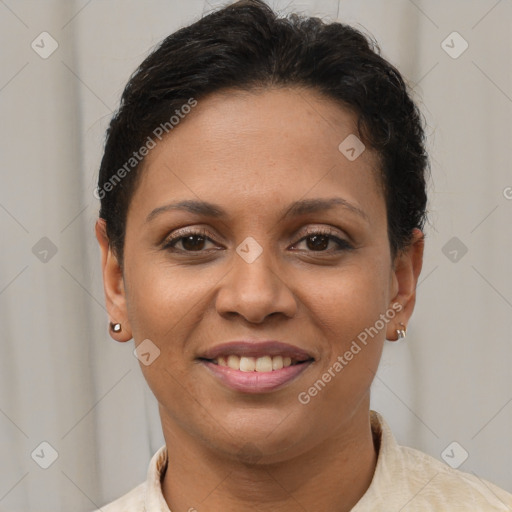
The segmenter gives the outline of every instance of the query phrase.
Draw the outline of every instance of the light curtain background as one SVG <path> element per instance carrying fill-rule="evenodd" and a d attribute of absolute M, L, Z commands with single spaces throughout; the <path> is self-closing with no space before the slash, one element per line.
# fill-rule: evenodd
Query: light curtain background
<path fill-rule="evenodd" d="M 131 73 L 160 39 L 222 3 L 216 2 L 164 0 L 0 0 L 0 145 L 1 151 L 0 212 L 1 241 L 0 262 L 0 511 L 87 511 L 117 498 L 144 480 L 149 459 L 163 441 L 156 403 L 143 378 L 131 342 L 119 345 L 108 336 L 99 253 L 93 229 L 100 202 L 93 196 L 107 125 Z M 338 1 L 268 2 L 282 12 L 297 11 L 351 24 L 376 37 L 384 54 L 405 75 L 426 118 L 432 169 L 426 251 L 416 307 L 405 341 L 387 345 L 372 391 L 372 407 L 384 415 L 401 444 L 412 446 L 495 483 L 512 493 L 512 228 L 512 75 L 512 2 L 492 0 L 344 0 Z"/>

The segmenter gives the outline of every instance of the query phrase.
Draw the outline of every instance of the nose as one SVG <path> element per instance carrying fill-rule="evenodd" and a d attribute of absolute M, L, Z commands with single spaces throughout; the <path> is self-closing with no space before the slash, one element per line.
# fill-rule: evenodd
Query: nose
<path fill-rule="evenodd" d="M 233 255 L 232 267 L 223 280 L 216 297 L 216 308 L 219 314 L 224 316 L 231 315 L 240 315 L 249 322 L 258 324 L 263 322 L 268 316 L 279 313 L 290 318 L 295 315 L 297 308 L 297 302 L 284 274 L 273 261 L 269 249 L 265 249 L 254 261 L 246 260 L 237 253 Z"/>

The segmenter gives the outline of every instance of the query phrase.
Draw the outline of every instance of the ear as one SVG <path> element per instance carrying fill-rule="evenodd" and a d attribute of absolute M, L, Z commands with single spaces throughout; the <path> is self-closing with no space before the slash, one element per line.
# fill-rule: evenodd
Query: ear
<path fill-rule="evenodd" d="M 117 341 L 122 342 L 128 341 L 132 338 L 131 329 L 128 319 L 127 312 L 123 274 L 117 258 L 111 249 L 106 232 L 106 221 L 100 217 L 96 223 L 95 229 L 97 238 L 101 252 L 101 259 L 103 280 L 107 311 L 108 311 L 111 323 L 121 323 L 121 332 L 115 332 L 111 329 L 109 329 L 110 336 Z"/>
<path fill-rule="evenodd" d="M 392 273 L 394 296 L 391 303 L 399 303 L 402 307 L 396 315 L 393 321 L 388 324 L 386 338 L 391 341 L 398 341 L 397 329 L 406 329 L 409 320 L 413 312 L 416 299 L 416 292 L 417 282 L 422 268 L 424 247 L 424 233 L 416 227 L 413 232 L 413 239 L 411 244 L 406 250 L 401 252 L 396 256 Z"/>

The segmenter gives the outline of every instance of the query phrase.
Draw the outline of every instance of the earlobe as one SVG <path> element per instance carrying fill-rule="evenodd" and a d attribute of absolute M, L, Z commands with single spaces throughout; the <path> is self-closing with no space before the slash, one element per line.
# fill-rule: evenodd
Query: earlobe
<path fill-rule="evenodd" d="M 101 260 L 104 290 L 107 310 L 110 318 L 109 327 L 110 325 L 109 333 L 111 337 L 117 341 L 124 342 L 132 338 L 131 331 L 127 315 L 126 301 L 123 277 L 123 273 L 116 256 L 110 246 L 108 237 L 106 231 L 106 223 L 104 219 L 99 218 L 96 223 L 95 230 L 101 253 Z"/>
<path fill-rule="evenodd" d="M 401 304 L 401 311 L 396 315 L 394 322 L 388 323 L 387 339 L 391 341 L 396 341 L 405 337 L 408 322 L 414 309 L 416 297 L 416 290 L 418 279 L 422 269 L 424 245 L 424 233 L 416 227 L 413 232 L 413 239 L 410 245 L 406 249 L 396 256 L 393 273 L 393 289 L 397 291 L 391 302 Z"/>

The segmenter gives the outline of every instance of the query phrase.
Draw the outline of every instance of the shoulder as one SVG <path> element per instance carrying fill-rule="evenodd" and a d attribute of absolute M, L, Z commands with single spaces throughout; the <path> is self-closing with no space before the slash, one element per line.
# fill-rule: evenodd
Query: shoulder
<path fill-rule="evenodd" d="M 512 495 L 492 483 L 473 474 L 454 469 L 429 455 L 420 451 L 409 447 L 399 446 L 398 449 L 402 458 L 404 471 L 407 475 L 406 484 L 406 490 L 415 492 L 415 496 L 412 501 L 417 505 L 422 504 L 429 506 L 423 510 L 435 510 L 466 511 L 470 509 L 474 512 L 481 511 L 512 511 Z"/>
<path fill-rule="evenodd" d="M 355 512 L 364 512 L 376 510 L 396 510 L 420 512 L 468 512 L 503 512 L 512 512 L 512 494 L 475 475 L 458 470 L 423 452 L 413 448 L 398 445 L 388 425 L 379 413 L 371 411 L 372 432 L 379 445 L 377 464 L 373 479 L 367 492 L 353 510 Z"/>
<path fill-rule="evenodd" d="M 144 505 L 145 489 L 146 485 L 145 481 L 124 495 L 112 502 L 94 511 L 95 512 L 142 512 L 145 510 Z"/>

